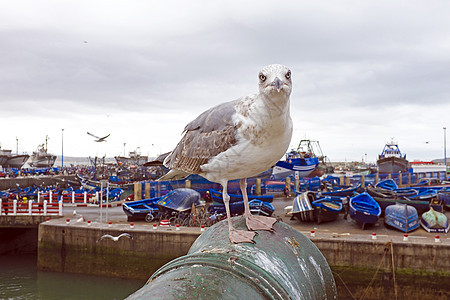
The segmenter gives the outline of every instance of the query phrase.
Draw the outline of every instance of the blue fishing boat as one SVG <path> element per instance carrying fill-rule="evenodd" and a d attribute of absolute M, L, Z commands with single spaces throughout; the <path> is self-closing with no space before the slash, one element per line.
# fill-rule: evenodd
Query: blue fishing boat
<path fill-rule="evenodd" d="M 442 201 L 445 208 L 450 210 L 450 191 L 445 190 L 443 191 L 439 191 L 438 194 L 438 199 Z"/>
<path fill-rule="evenodd" d="M 311 203 L 316 200 L 314 192 L 309 191 L 300 194 L 295 197 L 293 201 L 292 210 L 292 215 L 291 219 L 296 218 L 301 221 L 308 222 L 316 221 L 315 220 L 314 208 Z"/>
<path fill-rule="evenodd" d="M 378 220 L 381 214 L 381 207 L 369 194 L 364 192 L 364 193 L 358 195 L 350 199 L 349 203 L 350 205 L 350 214 L 351 218 L 358 222 L 362 224 L 362 228 L 363 230 L 366 224 L 372 225 L 375 224 Z"/>
<path fill-rule="evenodd" d="M 325 191 L 324 189 L 321 193 L 322 196 L 343 197 L 350 196 L 352 196 L 354 192 L 358 191 L 361 187 L 361 183 L 357 183 L 359 184 L 349 186 L 343 185 L 338 185 L 328 186 Z"/>
<path fill-rule="evenodd" d="M 316 156 L 313 150 L 313 143 L 318 143 L 317 141 L 301 140 L 297 149 L 290 152 L 285 155 L 285 160 L 281 160 L 277 162 L 272 171 L 272 179 L 278 180 L 283 179 L 290 176 L 294 176 L 297 171 L 299 176 L 300 177 L 309 177 L 316 169 L 319 170 L 318 165 L 319 167 L 320 162 L 319 157 Z M 315 172 L 314 176 L 319 176 L 323 175 L 324 171 L 322 169 L 319 175 Z"/>
<path fill-rule="evenodd" d="M 275 209 L 271 203 L 267 202 L 257 199 L 249 201 L 249 204 L 250 212 L 254 215 L 273 216 L 272 215 Z"/>
<path fill-rule="evenodd" d="M 156 203 L 162 197 L 153 197 L 155 198 L 134 201 L 130 202 L 125 202 L 122 204 L 122 208 L 125 214 L 127 215 L 128 221 L 143 219 L 142 220 L 150 221 L 154 219 L 159 213 L 159 209 Z"/>
<path fill-rule="evenodd" d="M 418 191 L 416 189 L 412 188 L 398 188 L 393 191 L 397 194 L 398 197 L 413 197 L 418 194 Z"/>
<path fill-rule="evenodd" d="M 272 204 L 268 202 L 257 199 L 249 201 L 249 206 L 250 212 L 255 215 L 271 216 L 275 210 Z M 230 202 L 229 206 L 231 215 L 239 215 L 243 214 L 245 209 L 244 204 L 244 200 L 240 201 Z M 209 206 L 208 212 L 212 214 L 216 213 L 217 214 L 226 214 L 226 209 L 224 204 L 214 204 Z"/>
<path fill-rule="evenodd" d="M 232 216 L 236 215 L 240 215 L 244 213 L 244 202 L 242 201 L 238 201 L 240 202 L 235 202 L 229 203 L 230 213 Z M 208 207 L 208 212 L 211 214 L 226 214 L 226 209 L 224 204 L 213 204 Z"/>
<path fill-rule="evenodd" d="M 374 187 L 381 188 L 389 190 L 393 190 L 398 189 L 398 187 L 396 183 L 393 179 L 384 179 L 386 180 L 379 181 Z"/>
<path fill-rule="evenodd" d="M 407 197 L 408 199 L 413 200 L 430 201 L 435 198 L 437 197 L 438 191 L 435 189 L 426 189 L 421 191 L 420 192 L 420 189 L 418 194 L 413 196 Z"/>
<path fill-rule="evenodd" d="M 159 199 L 156 204 L 162 212 L 173 212 L 171 211 L 179 212 L 183 212 L 187 211 L 191 209 L 193 204 L 196 207 L 201 205 L 200 201 L 201 197 L 200 193 L 192 189 L 186 188 L 179 188 L 172 191 Z"/>
<path fill-rule="evenodd" d="M 388 225 L 406 233 L 414 230 L 419 227 L 419 218 L 417 212 L 415 208 L 409 205 L 397 203 L 386 207 L 385 212 L 384 222 Z"/>
<path fill-rule="evenodd" d="M 214 189 L 211 189 L 210 187 L 209 191 L 213 201 L 219 203 L 219 204 L 223 204 L 223 196 L 222 192 Z M 261 196 L 253 195 L 248 195 L 248 199 L 251 200 L 257 199 L 260 200 L 271 203 L 273 200 L 273 195 L 259 195 Z M 228 194 L 230 197 L 230 203 L 243 201 L 243 196 L 239 194 Z"/>
<path fill-rule="evenodd" d="M 324 222 L 333 221 L 337 219 L 341 211 L 343 206 L 341 197 L 324 197 L 316 200 L 311 203 L 315 209 L 315 214 L 318 224 Z"/>

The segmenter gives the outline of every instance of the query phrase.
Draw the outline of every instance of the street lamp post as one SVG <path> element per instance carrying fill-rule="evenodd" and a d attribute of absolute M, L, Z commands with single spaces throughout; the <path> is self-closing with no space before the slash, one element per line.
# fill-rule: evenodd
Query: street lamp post
<path fill-rule="evenodd" d="M 63 151 L 64 141 L 63 143 L 64 139 L 64 135 L 63 132 L 64 134 L 64 129 L 62 129 L 62 148 L 61 152 L 62 150 L 61 155 L 61 169 L 63 168 L 63 164 L 64 160 Z"/>
<path fill-rule="evenodd" d="M 446 127 L 443 127 L 444 131 L 444 162 L 446 173 L 447 171 L 447 164 L 446 149 Z"/>

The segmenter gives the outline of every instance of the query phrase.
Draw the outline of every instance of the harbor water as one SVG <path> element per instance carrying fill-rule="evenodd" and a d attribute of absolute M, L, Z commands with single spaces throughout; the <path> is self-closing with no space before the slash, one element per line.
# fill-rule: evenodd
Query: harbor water
<path fill-rule="evenodd" d="M 65 299 L 123 299 L 137 290 L 142 287 L 145 281 L 112 278 L 65 273 L 37 271 L 37 255 L 0 255 L 0 299 Z"/>

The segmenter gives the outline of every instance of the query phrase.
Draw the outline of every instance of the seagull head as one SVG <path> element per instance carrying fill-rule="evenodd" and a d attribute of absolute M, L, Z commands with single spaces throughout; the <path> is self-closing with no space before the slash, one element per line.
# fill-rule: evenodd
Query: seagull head
<path fill-rule="evenodd" d="M 285 66 L 277 64 L 273 64 L 265 67 L 260 71 L 258 76 L 259 80 L 259 89 L 261 93 L 272 96 L 276 96 L 278 95 L 282 96 L 289 97 L 292 89 L 291 70 Z"/>

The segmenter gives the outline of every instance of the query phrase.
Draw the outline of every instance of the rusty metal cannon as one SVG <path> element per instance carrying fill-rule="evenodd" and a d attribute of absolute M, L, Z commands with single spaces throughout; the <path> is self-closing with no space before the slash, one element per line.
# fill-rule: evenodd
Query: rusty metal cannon
<path fill-rule="evenodd" d="M 141 289 L 130 295 L 128 299 L 337 299 L 337 291 L 333 276 L 326 260 L 316 246 L 304 235 L 285 223 L 279 222 L 274 225 L 274 232 L 258 231 L 254 244 L 247 243 L 239 244 L 231 244 L 228 237 L 228 226 L 225 220 L 206 230 L 192 245 L 187 255 L 178 258 L 168 263 L 155 272 Z M 245 219 L 241 216 L 233 218 L 234 227 L 241 229 L 245 228 Z"/>

